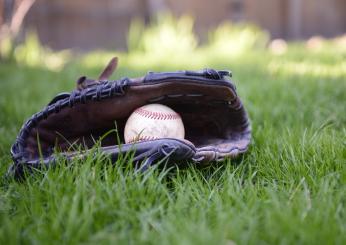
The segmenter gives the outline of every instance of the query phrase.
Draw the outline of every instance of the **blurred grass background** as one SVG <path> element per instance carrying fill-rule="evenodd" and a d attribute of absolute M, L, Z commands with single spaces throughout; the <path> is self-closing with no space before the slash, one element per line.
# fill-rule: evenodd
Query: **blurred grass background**
<path fill-rule="evenodd" d="M 168 15 L 158 17 L 157 21 L 145 27 L 139 20 L 132 22 L 128 37 L 128 51 L 117 52 L 103 50 L 81 53 L 69 50 L 53 51 L 41 45 L 34 32 L 27 34 L 24 42 L 15 45 L 9 40 L 1 42 L 2 61 L 0 67 L 0 176 L 4 175 L 11 161 L 9 149 L 24 121 L 47 104 L 53 96 L 60 92 L 74 89 L 76 79 L 83 74 L 94 79 L 113 55 L 120 57 L 120 67 L 112 79 L 141 76 L 149 70 L 160 71 L 201 69 L 207 67 L 232 70 L 234 81 L 252 121 L 253 141 L 249 152 L 237 161 L 227 160 L 224 165 L 200 169 L 193 167 L 161 172 L 154 168 L 146 173 L 137 175 L 123 162 L 118 162 L 114 167 L 102 159 L 73 164 L 71 168 L 59 167 L 31 177 L 22 184 L 3 178 L 0 185 L 0 244 L 76 244 L 80 243 L 209 244 L 346 244 L 346 222 L 345 204 L 346 200 L 346 92 L 346 37 L 342 36 L 328 40 L 318 37 L 298 42 L 287 42 L 283 40 L 271 40 L 268 33 L 253 25 L 226 22 L 209 33 L 207 42 L 199 43 L 193 28 L 193 19 L 187 16 L 176 18 Z"/>

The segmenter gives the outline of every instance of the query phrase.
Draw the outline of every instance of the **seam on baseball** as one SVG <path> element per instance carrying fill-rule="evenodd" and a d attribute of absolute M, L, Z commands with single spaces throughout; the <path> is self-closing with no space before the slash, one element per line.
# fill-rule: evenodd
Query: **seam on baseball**
<path fill-rule="evenodd" d="M 133 112 L 136 113 L 144 117 L 152 119 L 163 120 L 175 120 L 180 119 L 180 115 L 176 113 L 172 113 L 154 112 L 150 111 L 140 108 L 137 109 Z"/>
<path fill-rule="evenodd" d="M 139 141 L 143 141 L 154 140 L 158 139 L 158 137 L 146 135 L 142 135 L 144 136 L 138 136 L 134 137 L 126 143 L 133 143 Z"/>

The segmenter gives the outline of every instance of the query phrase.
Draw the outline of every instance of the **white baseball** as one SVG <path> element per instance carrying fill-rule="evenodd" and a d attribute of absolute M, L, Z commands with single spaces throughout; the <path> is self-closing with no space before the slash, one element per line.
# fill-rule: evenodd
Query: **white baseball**
<path fill-rule="evenodd" d="M 127 121 L 125 127 L 124 133 L 125 143 L 132 143 L 137 141 L 141 141 L 152 140 L 162 138 L 171 138 L 184 139 L 185 132 L 183 123 L 180 115 L 170 108 L 164 105 L 158 104 L 148 104 L 136 109 L 130 116 Z"/>

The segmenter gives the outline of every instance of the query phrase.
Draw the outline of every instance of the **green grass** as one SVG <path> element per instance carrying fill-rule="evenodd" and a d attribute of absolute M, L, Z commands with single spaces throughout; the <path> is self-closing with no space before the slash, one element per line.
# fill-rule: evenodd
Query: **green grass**
<path fill-rule="evenodd" d="M 232 69 L 238 90 L 251 118 L 253 130 L 253 141 L 249 152 L 237 160 L 228 160 L 221 164 L 202 169 L 193 166 L 183 169 L 174 168 L 161 170 L 154 168 L 142 174 L 138 174 L 124 161 L 112 165 L 101 157 L 95 161 L 75 162 L 69 167 L 63 166 L 33 175 L 21 183 L 3 178 L 0 183 L 0 244 L 110 244 L 334 244 L 346 244 L 346 238 L 346 75 L 346 54 L 336 49 L 331 45 L 318 52 L 307 51 L 301 44 L 291 44 L 285 55 L 276 56 L 265 50 L 249 51 L 235 57 L 198 50 L 177 62 L 150 61 L 147 65 L 145 56 L 121 54 L 119 71 L 113 78 L 142 76 L 147 70 L 197 69 L 206 66 L 215 68 Z M 11 162 L 9 150 L 23 122 L 50 101 L 55 94 L 73 89 L 77 77 L 81 75 L 96 76 L 111 54 L 99 52 L 72 60 L 59 72 L 49 70 L 43 66 L 17 65 L 13 63 L 1 63 L 0 71 L 0 176 L 4 175 Z"/>

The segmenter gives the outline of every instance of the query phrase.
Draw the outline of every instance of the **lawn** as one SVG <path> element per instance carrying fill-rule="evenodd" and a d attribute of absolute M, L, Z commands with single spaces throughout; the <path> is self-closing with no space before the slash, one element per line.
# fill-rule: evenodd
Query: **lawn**
<path fill-rule="evenodd" d="M 133 77 L 144 75 L 148 70 L 163 71 L 182 69 L 200 69 L 206 67 L 232 70 L 234 82 L 252 120 L 253 138 L 250 149 L 244 156 L 205 168 L 190 166 L 184 169 L 175 168 L 160 170 L 155 167 L 139 175 L 125 162 L 119 162 L 113 165 L 101 160 L 72 163 L 70 168 L 61 166 L 31 176 L 21 183 L 2 177 L 0 181 L 0 244 L 199 244 L 346 244 L 346 51 L 327 41 L 322 47 L 311 50 L 307 49 L 304 43 L 291 43 L 283 54 L 276 54 L 267 49 L 246 49 L 239 53 L 219 53 L 201 48 L 171 59 L 156 55 L 119 53 L 120 67 L 113 79 L 125 76 Z M 113 53 L 100 51 L 53 61 L 47 65 L 43 62 L 30 62 L 30 54 L 20 62 L 11 61 L 0 63 L 0 176 L 4 176 L 11 162 L 9 150 L 23 122 L 34 113 L 43 108 L 56 93 L 73 90 L 77 78 L 82 75 L 96 77 Z"/>

